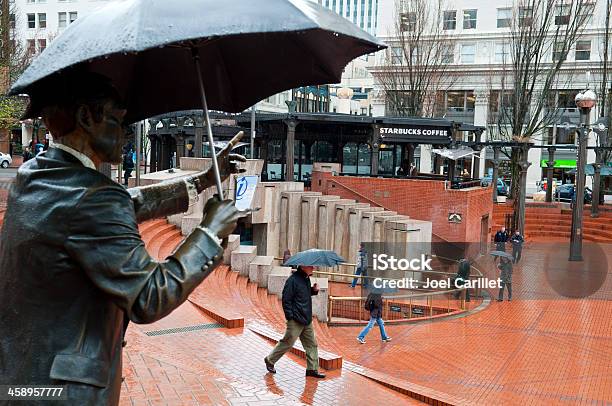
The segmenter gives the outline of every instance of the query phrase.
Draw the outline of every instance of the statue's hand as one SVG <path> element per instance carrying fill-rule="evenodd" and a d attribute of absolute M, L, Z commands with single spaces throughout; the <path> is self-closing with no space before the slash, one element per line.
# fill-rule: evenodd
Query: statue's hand
<path fill-rule="evenodd" d="M 217 194 L 215 196 L 209 199 L 204 209 L 204 214 L 201 226 L 206 228 L 223 240 L 229 236 L 233 232 L 237 225 L 237 221 L 241 218 L 249 214 L 249 211 L 240 211 L 235 207 L 235 203 L 231 200 L 220 201 Z"/>
<path fill-rule="evenodd" d="M 232 174 L 242 173 L 246 171 L 245 169 L 240 169 L 239 166 L 240 163 L 246 162 L 246 158 L 241 155 L 231 153 L 232 148 L 239 143 L 245 133 L 241 131 L 233 137 L 233 139 L 217 154 L 217 158 L 221 180 L 224 181 Z M 196 175 L 199 181 L 200 188 L 199 193 L 211 186 L 215 184 L 214 169 L 212 167 L 207 170 Z"/>

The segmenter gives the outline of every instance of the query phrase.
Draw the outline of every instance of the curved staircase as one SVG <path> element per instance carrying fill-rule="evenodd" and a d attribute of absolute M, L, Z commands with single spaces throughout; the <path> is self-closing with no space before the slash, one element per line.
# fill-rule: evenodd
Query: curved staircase
<path fill-rule="evenodd" d="M 281 300 L 275 295 L 269 294 L 267 290 L 250 281 L 248 277 L 239 275 L 226 265 L 217 267 L 211 274 L 192 294 L 189 300 L 201 309 L 203 304 L 221 313 L 228 310 L 241 316 L 250 323 L 256 323 L 265 329 L 281 332 L 285 330 L 286 325 Z M 168 223 L 165 219 L 144 222 L 139 225 L 140 234 L 151 256 L 159 260 L 165 259 L 183 239 L 180 229 Z M 313 323 L 319 346 L 325 350 L 338 353 L 339 346 L 333 337 L 326 323 L 320 322 L 315 318 Z"/>

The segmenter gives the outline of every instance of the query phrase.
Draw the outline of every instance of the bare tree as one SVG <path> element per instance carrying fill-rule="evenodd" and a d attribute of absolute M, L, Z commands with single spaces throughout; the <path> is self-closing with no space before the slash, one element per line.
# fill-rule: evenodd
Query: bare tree
<path fill-rule="evenodd" d="M 569 53 L 575 46 L 593 12 L 593 3 L 587 0 L 513 0 L 513 16 L 509 22 L 510 30 L 507 46 L 508 58 L 502 71 L 500 97 L 503 102 L 497 118 L 497 134 L 502 141 L 531 142 L 547 128 L 556 123 L 561 113 L 551 102 L 550 95 L 555 93 L 556 89 L 564 87 L 561 81 L 568 78 L 569 71 L 562 71 Z M 509 156 L 512 175 L 512 188 L 511 195 L 514 200 L 514 226 L 522 225 L 524 218 L 524 206 L 520 206 L 526 196 L 521 196 L 520 162 L 527 160 L 525 148 L 514 148 L 509 152 L 504 152 Z"/>
<path fill-rule="evenodd" d="M 435 112 L 436 95 L 438 91 L 447 89 L 450 85 L 448 78 L 449 64 L 453 62 L 454 44 L 444 29 L 442 18 L 445 8 L 442 0 L 396 0 L 395 23 L 392 34 L 397 40 L 392 42 L 383 63 L 374 74 L 377 76 L 387 103 L 387 108 L 391 114 L 402 116 L 432 116 Z"/>

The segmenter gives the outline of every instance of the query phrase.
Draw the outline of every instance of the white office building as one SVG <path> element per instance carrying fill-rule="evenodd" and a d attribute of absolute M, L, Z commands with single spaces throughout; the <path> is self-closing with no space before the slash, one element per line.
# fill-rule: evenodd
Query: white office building
<path fill-rule="evenodd" d="M 509 59 L 510 19 L 517 15 L 511 0 L 450 0 L 445 2 L 441 15 L 436 15 L 445 32 L 449 35 L 451 45 L 448 52 L 446 77 L 451 79 L 438 99 L 444 102 L 435 115 L 488 128 L 482 140 L 492 137 L 499 106 L 490 101 L 499 99 L 501 70 L 509 68 L 502 62 Z M 581 120 L 573 99 L 578 92 L 588 87 L 598 92 L 601 82 L 606 0 L 593 0 L 587 10 L 589 17 L 583 32 L 570 51 L 564 64 L 555 91 L 546 95 L 561 113 L 557 123 L 543 130 L 540 136 L 532 138 L 532 142 L 542 145 L 559 144 L 571 144 L 576 142 L 575 129 Z M 395 31 L 397 14 L 395 5 L 387 5 L 379 8 L 378 25 L 378 36 L 390 46 L 386 54 L 379 53 L 376 64 L 370 71 L 374 77 L 373 116 L 389 115 L 389 107 L 380 77 L 384 69 L 389 69 L 388 55 L 397 55 L 390 64 L 405 64 L 405 57 L 402 53 L 397 32 Z M 537 191 L 537 185 L 546 175 L 544 160 L 549 156 L 546 149 L 531 148 L 529 155 L 531 165 L 528 170 L 527 194 Z M 557 149 L 555 159 L 560 167 L 555 166 L 555 178 L 568 180 L 568 174 L 575 165 L 577 151 Z M 560 1 L 555 9 L 554 28 L 563 25 L 568 18 L 568 1 Z M 431 159 L 421 159 L 421 171 L 427 172 L 431 169 Z M 599 108 L 592 110 L 591 123 L 599 118 Z M 594 151 L 589 149 L 587 163 L 595 162 Z M 552 63 L 555 50 L 547 50 L 546 59 Z M 481 158 L 479 174 L 486 173 L 485 162 Z M 595 137 L 592 133 L 588 145 L 595 145 Z M 405 16 L 408 21 L 416 16 Z M 593 180 L 587 177 L 587 186 Z M 424 148 L 421 154 L 429 154 Z M 493 157 L 490 151 L 486 158 Z"/>

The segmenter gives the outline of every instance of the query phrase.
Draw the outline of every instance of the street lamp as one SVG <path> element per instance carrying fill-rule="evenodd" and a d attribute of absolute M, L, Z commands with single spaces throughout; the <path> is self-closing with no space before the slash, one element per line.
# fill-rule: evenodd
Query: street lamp
<path fill-rule="evenodd" d="M 575 200 L 573 204 L 572 217 L 572 224 L 570 240 L 570 252 L 569 261 L 582 261 L 582 237 L 583 233 L 582 226 L 582 220 L 584 208 L 585 178 L 586 150 L 588 139 L 590 120 L 590 111 L 596 105 L 597 95 L 591 90 L 586 90 L 577 94 L 575 101 L 581 113 L 582 128 L 578 128 L 578 148 L 575 195 Z"/>

